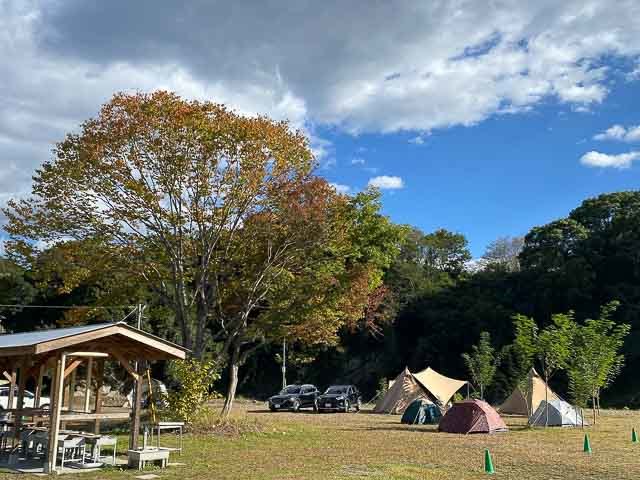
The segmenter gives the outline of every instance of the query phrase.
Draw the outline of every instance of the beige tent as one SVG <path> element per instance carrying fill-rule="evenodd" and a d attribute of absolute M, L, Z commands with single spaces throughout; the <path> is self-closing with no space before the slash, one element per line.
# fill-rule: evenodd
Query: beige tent
<path fill-rule="evenodd" d="M 529 373 L 525 382 L 525 388 L 517 386 L 509 397 L 498 407 L 499 413 L 530 416 L 532 412 L 535 412 L 542 401 L 545 400 L 545 388 L 546 384 L 533 367 Z M 549 388 L 547 393 L 549 402 L 561 399 Z"/>
<path fill-rule="evenodd" d="M 449 402 L 455 393 L 467 383 L 467 381 L 450 378 L 440 374 L 431 368 L 428 368 L 415 374 L 414 377 L 436 398 L 439 405 L 444 406 Z"/>
<path fill-rule="evenodd" d="M 381 413 L 402 414 L 407 407 L 416 399 L 421 398 L 431 402 L 434 400 L 426 388 L 417 381 L 412 373 L 406 367 L 390 384 L 389 388 L 384 396 L 378 400 L 374 409 L 374 413 Z"/>
<path fill-rule="evenodd" d="M 394 413 L 399 414 L 403 413 L 410 403 L 419 398 L 424 399 L 441 407 L 445 406 L 457 390 L 467 383 L 467 382 L 446 377 L 429 368 L 413 375 L 406 367 L 394 380 L 389 382 L 389 389 L 383 398 L 378 401 L 374 409 L 375 413 Z"/>

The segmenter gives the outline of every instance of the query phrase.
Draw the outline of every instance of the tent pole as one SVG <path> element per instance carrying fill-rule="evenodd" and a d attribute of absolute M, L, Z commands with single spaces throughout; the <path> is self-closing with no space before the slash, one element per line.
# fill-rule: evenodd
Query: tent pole
<path fill-rule="evenodd" d="M 64 397 L 64 374 L 66 359 L 66 354 L 62 353 L 57 358 L 56 365 L 54 371 L 54 376 L 52 380 L 52 394 L 50 410 L 50 415 L 49 434 L 47 456 L 47 462 L 45 465 L 45 473 L 53 473 L 56 471 L 57 453 L 57 448 L 60 426 L 60 419 L 62 404 Z"/>

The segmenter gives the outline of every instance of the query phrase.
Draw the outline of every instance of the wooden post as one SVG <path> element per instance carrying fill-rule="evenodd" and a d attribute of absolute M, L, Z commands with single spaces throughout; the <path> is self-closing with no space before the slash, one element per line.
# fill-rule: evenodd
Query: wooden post
<path fill-rule="evenodd" d="M 38 379 L 36 384 L 36 388 L 34 394 L 35 398 L 34 399 L 34 408 L 40 408 L 40 402 L 42 391 L 43 383 L 43 379 L 45 374 L 46 368 L 46 363 L 43 363 L 39 369 Z"/>
<path fill-rule="evenodd" d="M 87 370 L 85 391 L 84 406 L 84 413 L 90 413 L 90 402 L 92 382 L 93 358 L 89 357 L 87 365 Z"/>
<path fill-rule="evenodd" d="M 98 362 L 96 382 L 95 407 L 94 409 L 96 414 L 101 413 L 102 409 L 102 389 L 104 381 L 104 370 L 105 360 L 103 359 Z M 96 419 L 94 426 L 94 433 L 99 435 L 100 431 L 101 423 L 99 419 Z"/>
<path fill-rule="evenodd" d="M 22 421 L 22 412 L 24 405 L 24 393 L 26 385 L 28 367 L 27 369 L 27 359 L 22 359 L 19 369 L 19 381 L 17 401 L 16 411 L 14 415 L 14 446 L 19 439 L 19 438 Z"/>
<path fill-rule="evenodd" d="M 50 411 L 49 438 L 48 443 L 47 462 L 45 465 L 45 473 L 52 473 L 56 471 L 57 449 L 60 425 L 60 417 L 64 393 L 64 374 L 66 359 L 66 355 L 63 353 L 57 357 L 53 380 Z"/>
<path fill-rule="evenodd" d="M 139 444 L 140 421 L 142 390 L 143 381 L 144 381 L 142 360 L 137 360 L 137 377 L 134 382 L 134 390 L 132 410 L 131 415 L 130 438 L 130 449 L 135 450 L 138 448 Z"/>
<path fill-rule="evenodd" d="M 70 377 L 69 386 L 69 409 L 70 411 L 74 411 L 75 390 L 76 388 L 76 370 L 75 370 L 71 373 Z"/>
<path fill-rule="evenodd" d="M 10 386 L 8 400 L 8 409 L 12 409 L 15 407 L 14 400 L 15 396 L 16 378 L 16 372 L 15 368 L 12 367 L 10 374 L 10 381 L 9 379 Z"/>

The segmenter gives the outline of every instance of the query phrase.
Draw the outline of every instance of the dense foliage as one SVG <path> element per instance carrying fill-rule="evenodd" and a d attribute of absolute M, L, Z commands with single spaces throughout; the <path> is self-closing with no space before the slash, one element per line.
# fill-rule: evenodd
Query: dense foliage
<path fill-rule="evenodd" d="M 1 328 L 11 331 L 123 318 L 139 302 L 147 305 L 143 327 L 193 349 L 199 359 L 214 358 L 226 367 L 216 388 L 222 391 L 265 397 L 281 384 L 279 349 L 284 337 L 289 344 L 288 380 L 312 382 L 322 386 L 336 382 L 355 383 L 371 398 L 384 378 L 392 378 L 405 366 L 417 371 L 429 366 L 451 377 L 469 378 L 463 352 L 473 352 L 482 331 L 501 360 L 482 394 L 490 401 L 501 401 L 535 364 L 562 394 L 584 403 L 589 396 L 617 405 L 640 405 L 637 379 L 632 373 L 640 364 L 640 191 L 605 194 L 585 201 L 566 217 L 532 229 L 524 238 L 502 237 L 491 243 L 482 259 L 472 260 L 464 235 L 442 229 L 431 232 L 395 225 L 382 214 L 379 192 L 368 190 L 352 196 L 340 195 L 313 172 L 314 160 L 303 134 L 264 118 L 245 118 L 212 103 L 187 102 L 162 91 L 151 95 L 116 95 L 97 116 L 56 146 L 53 159 L 36 172 L 32 196 L 9 204 L 4 213 L 9 219 L 8 258 L 0 259 L 0 304 L 90 306 L 94 308 L 44 309 L 0 307 Z M 582 343 L 588 352 L 606 336 L 624 355 L 610 353 L 591 365 L 566 345 Z M 568 335 L 567 322 L 582 326 Z M 606 376 L 599 370 L 606 362 L 611 368 Z M 585 380 L 587 369 L 596 380 Z"/>

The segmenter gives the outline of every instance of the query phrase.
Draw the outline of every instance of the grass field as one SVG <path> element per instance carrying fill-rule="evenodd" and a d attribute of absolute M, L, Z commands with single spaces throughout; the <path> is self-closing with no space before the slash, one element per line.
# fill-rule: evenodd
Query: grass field
<path fill-rule="evenodd" d="M 511 432 L 492 435 L 456 435 L 437 433 L 434 426 L 401 426 L 398 416 L 375 415 L 366 411 L 356 414 L 272 413 L 265 411 L 261 404 L 243 403 L 238 405 L 236 415 L 248 422 L 258 422 L 262 427 L 262 433 L 252 433 L 236 438 L 190 435 L 185 438 L 185 455 L 173 459 L 186 464 L 155 472 L 165 479 L 324 479 L 464 479 L 487 478 L 483 471 L 484 448 L 490 448 L 497 472 L 494 478 L 509 478 L 525 480 L 544 479 L 613 479 L 636 478 L 640 475 L 640 444 L 631 444 L 631 430 L 640 419 L 640 413 L 628 411 L 604 411 L 597 426 L 584 429 L 590 436 L 594 454 L 589 456 L 582 452 L 584 432 L 580 429 L 527 429 L 523 418 L 505 417 Z M 79 478 L 129 478 L 137 476 L 139 472 L 106 470 L 99 473 L 73 475 Z"/>

